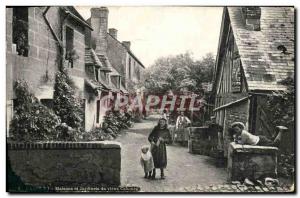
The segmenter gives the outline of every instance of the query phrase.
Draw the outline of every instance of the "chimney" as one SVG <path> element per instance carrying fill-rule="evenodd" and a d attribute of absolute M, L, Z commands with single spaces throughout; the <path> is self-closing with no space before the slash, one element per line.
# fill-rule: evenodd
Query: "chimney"
<path fill-rule="evenodd" d="M 242 7 L 243 19 L 244 17 L 245 24 L 247 29 L 249 30 L 256 31 L 260 31 L 260 24 L 261 12 L 261 8 L 256 6 L 248 6 L 246 7 Z"/>
<path fill-rule="evenodd" d="M 122 44 L 128 49 L 130 49 L 131 42 L 129 41 L 123 41 Z"/>
<path fill-rule="evenodd" d="M 93 32 L 92 30 L 92 45 L 96 52 L 96 54 L 106 54 L 107 48 L 107 38 L 108 18 L 108 14 L 109 12 L 107 7 L 102 7 L 98 8 L 91 8 L 91 25 L 94 30 Z"/>
<path fill-rule="evenodd" d="M 109 30 L 109 34 L 114 38 L 117 39 L 117 34 L 118 30 L 114 28 L 110 28 Z"/>

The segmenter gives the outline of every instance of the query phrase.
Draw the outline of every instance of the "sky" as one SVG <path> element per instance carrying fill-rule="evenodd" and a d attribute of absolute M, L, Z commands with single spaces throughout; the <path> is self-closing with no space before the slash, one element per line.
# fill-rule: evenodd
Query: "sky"
<path fill-rule="evenodd" d="M 192 53 L 194 59 L 199 59 L 207 53 L 211 52 L 216 56 L 220 31 L 223 7 L 153 7 L 123 7 L 114 6 L 112 7 L 108 7 L 109 11 L 108 20 L 108 28 L 116 28 L 118 31 L 118 40 L 123 41 L 131 41 L 131 49 L 134 53 L 146 67 L 150 66 L 157 58 L 165 56 L 174 55 L 187 52 L 187 51 Z M 86 6 L 76 6 L 76 8 L 81 15 L 87 20 L 90 16 L 90 7 Z"/>

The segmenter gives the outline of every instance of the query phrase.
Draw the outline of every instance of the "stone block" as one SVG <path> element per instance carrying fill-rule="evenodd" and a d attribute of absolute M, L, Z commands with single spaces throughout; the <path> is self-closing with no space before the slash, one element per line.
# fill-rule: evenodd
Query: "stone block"
<path fill-rule="evenodd" d="M 97 142 L 41 142 L 31 143 L 9 142 L 7 146 L 8 150 L 8 156 L 12 171 L 21 178 L 25 185 L 40 186 L 38 187 L 49 186 L 64 186 L 73 187 L 96 186 L 120 186 L 121 156 L 121 146 L 119 143 L 107 141 Z"/>
<path fill-rule="evenodd" d="M 208 139 L 208 127 L 189 127 L 188 130 L 189 132 L 188 147 L 190 153 L 197 154 L 207 155 L 209 154 L 209 150 L 208 148 L 210 147 Z"/>
<path fill-rule="evenodd" d="M 32 57 L 37 58 L 38 54 L 38 50 L 36 46 L 32 45 L 30 45 L 29 50 L 29 56 Z"/>
<path fill-rule="evenodd" d="M 242 145 L 231 142 L 229 146 L 228 153 L 228 165 L 227 163 L 228 180 L 232 181 L 236 180 L 243 181 L 246 177 L 253 180 L 268 177 L 277 178 L 277 156 L 278 148 L 274 147 L 243 145 Z"/>

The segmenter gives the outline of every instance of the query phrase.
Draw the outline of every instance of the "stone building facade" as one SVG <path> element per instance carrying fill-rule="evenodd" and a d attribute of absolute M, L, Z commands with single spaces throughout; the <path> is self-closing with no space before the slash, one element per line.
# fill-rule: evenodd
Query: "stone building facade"
<path fill-rule="evenodd" d="M 9 124 L 13 114 L 13 104 L 14 94 L 13 85 L 16 80 L 21 79 L 25 80 L 28 84 L 31 91 L 44 105 L 51 106 L 53 97 L 55 75 L 61 63 L 68 68 L 70 74 L 78 88 L 76 94 L 84 99 L 83 95 L 84 77 L 85 79 L 84 64 L 85 41 L 84 32 L 85 28 L 92 29 L 74 8 L 66 6 L 62 7 L 6 7 L 6 65 L 7 71 L 6 88 L 7 101 L 6 99 L 7 119 L 7 133 L 9 130 Z M 67 57 L 67 53 L 72 49 L 77 58 L 73 60 L 71 65 Z"/>
<path fill-rule="evenodd" d="M 223 128 L 223 145 L 218 145 L 224 148 L 224 155 L 227 156 L 228 145 L 231 140 L 228 134 L 228 128 L 230 124 L 236 121 L 240 121 L 244 123 L 249 131 L 258 135 L 272 136 L 274 132 L 274 127 L 270 123 L 267 110 L 265 104 L 267 95 L 275 91 L 287 89 L 279 82 L 288 77 L 293 77 L 294 73 L 294 7 L 225 7 L 223 13 L 221 31 L 215 70 L 215 81 L 213 87 L 213 92 L 215 96 L 215 107 L 214 111 L 217 121 Z"/>
<path fill-rule="evenodd" d="M 6 7 L 6 53 L 7 63 L 6 61 L 7 75 L 6 91 L 7 98 L 6 102 L 7 118 L 7 135 L 8 134 L 10 122 L 13 116 L 13 106 L 14 94 L 13 85 L 16 80 L 21 79 L 25 80 L 28 84 L 31 92 L 45 105 L 51 108 L 54 89 L 55 74 L 61 66 L 65 67 L 73 80 L 76 87 L 76 95 L 82 102 L 85 113 L 84 123 L 86 132 L 101 125 L 104 116 L 108 109 L 114 102 L 117 96 L 121 94 L 128 94 L 126 87 L 126 81 L 141 79 L 141 71 L 144 67 L 140 61 L 133 54 L 129 46 L 130 42 L 122 43 L 112 38 L 108 31 L 108 9 L 105 7 L 91 9 L 91 17 L 86 22 L 73 6 L 63 6 L 59 7 L 51 6 L 44 7 Z M 109 98 L 100 103 L 100 100 L 105 96 L 109 96 Z"/>
<path fill-rule="evenodd" d="M 131 81 L 138 82 L 141 78 L 144 67 L 142 63 L 135 56 L 130 49 L 130 41 L 123 42 L 117 41 L 117 30 L 112 28 L 108 30 L 108 20 L 109 10 L 105 7 L 95 7 L 91 9 L 91 17 L 87 21 L 93 29 L 93 31 L 86 29 L 85 34 L 86 54 L 85 66 L 86 64 L 86 71 L 89 75 L 87 86 L 91 87 L 93 91 L 87 97 L 89 98 L 87 106 L 89 109 L 89 117 L 86 118 L 86 130 L 91 130 L 92 128 L 100 126 L 104 119 L 106 113 L 114 103 L 119 95 L 126 95 L 129 93 L 127 84 Z M 102 100 L 104 96 L 110 98 L 107 100 Z"/>

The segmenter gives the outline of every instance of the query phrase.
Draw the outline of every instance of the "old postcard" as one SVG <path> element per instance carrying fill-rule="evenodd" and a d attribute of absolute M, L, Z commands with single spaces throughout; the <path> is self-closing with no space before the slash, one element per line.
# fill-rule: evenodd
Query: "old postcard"
<path fill-rule="evenodd" d="M 96 193 L 261 193 L 295 193 L 295 31 L 295 8 L 291 6 L 282 7 L 250 6 L 219 7 L 197 6 L 139 6 L 6 6 L 6 13 L 6 159 L 7 191 L 13 193 L 23 192 Z"/>

